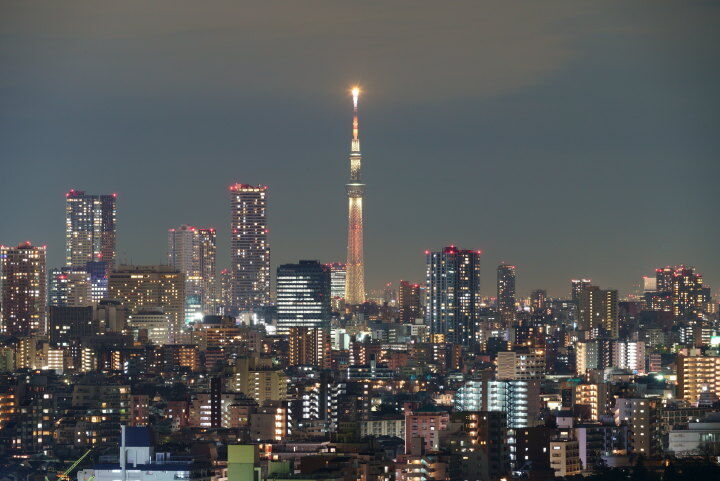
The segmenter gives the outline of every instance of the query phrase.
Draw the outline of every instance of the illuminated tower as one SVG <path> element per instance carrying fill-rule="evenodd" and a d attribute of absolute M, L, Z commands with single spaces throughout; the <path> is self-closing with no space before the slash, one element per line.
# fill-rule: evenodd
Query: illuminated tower
<path fill-rule="evenodd" d="M 266 214 L 267 200 L 267 186 L 255 186 L 244 184 L 235 184 L 230 186 L 231 200 L 231 251 L 232 305 L 229 314 L 236 315 L 242 311 L 252 311 L 260 307 L 268 305 L 270 300 L 270 252 Z"/>
<path fill-rule="evenodd" d="M 358 99 L 360 90 L 355 86 L 352 91 L 354 111 L 353 124 L 353 135 L 351 143 L 350 164 L 350 182 L 346 185 L 348 197 L 348 241 L 346 270 L 347 274 L 346 281 L 346 291 L 345 300 L 347 304 L 356 305 L 364 303 L 365 299 L 365 290 L 363 244 L 363 198 L 365 186 L 362 182 L 361 169 L 361 160 L 358 119 Z"/>

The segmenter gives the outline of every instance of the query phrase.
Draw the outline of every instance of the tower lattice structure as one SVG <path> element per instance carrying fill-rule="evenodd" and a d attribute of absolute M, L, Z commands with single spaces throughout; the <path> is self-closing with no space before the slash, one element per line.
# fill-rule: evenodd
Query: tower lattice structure
<path fill-rule="evenodd" d="M 346 186 L 348 197 L 348 233 L 345 300 L 347 304 L 356 305 L 365 303 L 364 255 L 363 250 L 363 200 L 365 184 L 362 183 L 361 167 L 362 157 L 360 151 L 358 114 L 358 102 L 359 90 L 357 87 L 352 89 L 354 112 L 350 158 L 350 179 Z"/>

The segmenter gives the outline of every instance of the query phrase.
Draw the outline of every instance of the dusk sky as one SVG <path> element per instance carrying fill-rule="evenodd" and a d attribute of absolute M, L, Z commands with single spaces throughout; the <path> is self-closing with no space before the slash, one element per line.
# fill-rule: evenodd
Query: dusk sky
<path fill-rule="evenodd" d="M 495 295 L 495 268 L 501 260 L 517 265 L 519 294 L 545 287 L 552 296 L 567 296 L 571 277 L 590 277 L 600 286 L 630 293 L 658 265 L 693 264 L 717 294 L 720 283 L 720 28 L 720 3 L 709 1 L 451 1 L 115 1 L 0 1 L 0 243 L 8 245 L 27 240 L 48 246 L 48 268 L 64 264 L 64 193 L 72 187 L 92 193 L 118 193 L 118 259 L 140 265 L 166 262 L 167 229 L 184 223 L 218 228 L 219 269 L 229 264 L 230 183 L 269 184 L 269 221 L 273 266 L 302 259 L 345 260 L 348 162 L 352 108 L 348 87 L 361 84 L 360 129 L 365 183 L 365 263 L 369 289 L 402 279 L 424 279 L 424 250 L 450 245 L 483 250 L 483 295 Z"/>

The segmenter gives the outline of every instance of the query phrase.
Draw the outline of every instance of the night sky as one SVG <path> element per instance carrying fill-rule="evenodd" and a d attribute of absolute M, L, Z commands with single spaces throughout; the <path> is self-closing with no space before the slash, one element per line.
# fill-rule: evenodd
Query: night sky
<path fill-rule="evenodd" d="M 495 266 L 502 261 L 517 264 L 519 293 L 545 287 L 554 296 L 568 296 L 570 277 L 590 277 L 599 285 L 628 293 L 657 266 L 680 263 L 696 266 L 717 294 L 720 283 L 720 166 L 720 3 L 709 1 L 528 1 L 234 1 L 1 2 L 0 12 L 0 244 L 14 244 L 28 239 L 48 246 L 50 267 L 64 263 L 64 193 L 72 187 L 94 193 L 118 192 L 118 259 L 136 263 L 165 263 L 167 229 L 185 223 L 218 228 L 219 268 L 229 262 L 229 184 L 236 182 L 270 185 L 269 219 L 273 265 L 301 259 L 344 260 L 346 240 L 346 184 L 352 107 L 348 89 L 355 82 L 362 86 L 360 129 L 366 182 L 365 221 L 366 274 L 369 289 L 402 278 L 419 281 L 424 275 L 424 250 L 451 244 L 484 251 L 483 295 L 495 295 Z"/>

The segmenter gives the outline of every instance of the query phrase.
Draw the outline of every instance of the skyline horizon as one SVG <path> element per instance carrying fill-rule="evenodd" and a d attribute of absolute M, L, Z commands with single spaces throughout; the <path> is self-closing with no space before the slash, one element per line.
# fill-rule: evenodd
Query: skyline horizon
<path fill-rule="evenodd" d="M 567 278 L 567 293 L 561 294 L 542 286 L 523 287 L 517 289 L 518 295 L 523 298 L 528 298 L 535 289 L 542 289 L 547 291 L 549 297 L 558 299 L 569 298 L 570 290 L 570 282 L 575 279 L 590 279 L 594 284 L 606 289 L 616 289 L 621 297 L 642 293 L 642 280 L 646 277 L 652 277 L 652 273 L 658 268 L 683 266 L 693 268 L 707 281 L 707 277 L 700 266 L 684 263 L 660 263 L 648 270 L 647 274 L 640 277 L 636 284 L 631 288 L 624 288 L 612 285 L 604 285 L 595 281 L 592 275 L 571 276 Z M 485 288 L 488 284 L 488 278 L 495 279 L 497 267 L 503 264 L 511 264 L 503 260 L 494 263 L 489 273 L 483 261 L 486 251 L 479 248 L 469 247 L 461 243 L 448 243 L 422 251 L 419 258 L 433 251 L 439 251 L 448 247 L 454 247 L 463 250 L 479 251 L 481 255 L 481 282 L 480 291 L 483 298 L 496 298 L 495 282 L 491 282 L 493 292 L 488 293 Z M 336 259 L 306 257 L 301 256 L 276 262 L 273 259 L 272 237 L 269 235 L 270 243 L 271 275 L 272 279 L 271 285 L 274 289 L 277 268 L 281 265 L 296 263 L 302 260 L 316 260 L 324 264 L 337 262 L 346 263 Z M 414 278 L 401 276 L 397 279 L 390 279 L 382 281 L 366 289 L 368 296 L 372 293 L 381 293 L 389 281 L 397 288 L 400 281 L 408 281 L 422 285 L 426 282 L 423 276 Z M 0 242 L 0 245 L 11 247 L 29 242 L 34 246 L 46 247 L 47 262 L 46 269 L 65 267 L 65 263 L 50 262 L 50 254 L 54 251 L 48 243 L 37 243 L 29 239 L 8 243 Z M 136 262 L 132 259 L 122 258 L 123 252 L 118 241 L 118 251 L 116 266 L 127 265 L 168 265 L 167 252 L 162 256 L 164 262 L 154 262 L 150 261 Z M 217 233 L 225 230 L 214 226 L 198 223 L 181 223 L 163 230 L 165 242 L 167 238 L 167 233 L 183 225 L 194 227 L 200 229 L 212 229 Z M 108 192 L 96 192 L 74 186 L 68 192 L 84 192 L 90 195 L 112 195 L 118 199 L 122 199 L 122 195 L 118 191 Z M 271 194 L 272 188 L 268 183 L 255 183 L 233 182 L 228 185 L 228 191 L 232 186 L 240 184 L 255 187 L 266 187 Z M 225 252 L 228 258 L 227 262 L 220 263 L 218 255 L 217 276 L 222 270 L 230 267 L 229 252 Z M 218 252 L 229 250 L 230 233 L 227 228 L 227 249 L 223 249 L 220 241 L 218 241 Z M 711 295 L 715 298 L 718 290 L 711 281 L 706 283 L 711 289 Z M 268 210 L 272 210 L 271 195 L 268 202 Z M 518 275 L 516 280 L 522 286 L 522 276 Z M 120 233 L 123 231 L 118 227 L 118 238 L 122 238 Z M 272 233 L 272 228 L 269 220 L 268 231 Z M 511 263 L 514 267 L 523 268 L 516 263 Z M 121 225 L 121 218 L 119 214 L 117 223 Z M 63 244 L 62 253 L 66 252 Z M 220 234 L 217 238 L 224 238 Z M 426 264 L 422 263 L 423 269 Z"/>

